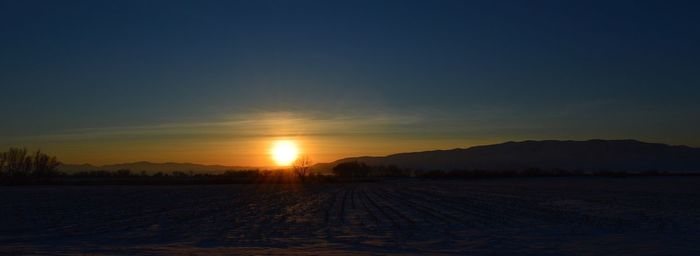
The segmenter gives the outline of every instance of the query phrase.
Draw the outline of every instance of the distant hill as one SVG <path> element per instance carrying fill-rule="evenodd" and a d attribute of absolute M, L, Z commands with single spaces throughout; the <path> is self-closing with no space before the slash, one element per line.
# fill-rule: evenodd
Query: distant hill
<path fill-rule="evenodd" d="M 404 168 L 427 170 L 479 169 L 484 170 L 521 170 L 529 168 L 539 168 L 544 170 L 557 169 L 592 171 L 608 170 L 615 171 L 628 171 L 632 172 L 653 170 L 677 172 L 700 172 L 700 149 L 686 146 L 672 146 L 664 144 L 642 142 L 634 140 L 606 140 L 566 141 L 547 140 L 539 141 L 508 142 L 500 144 L 477 146 L 464 149 L 441 150 L 395 154 L 382 157 L 357 157 L 338 160 L 331 163 L 317 164 L 314 169 L 326 173 L 339 163 L 358 160 L 372 166 L 389 165 L 395 165 Z"/>
<path fill-rule="evenodd" d="M 113 171 L 125 169 L 129 169 L 133 172 L 138 172 L 145 171 L 148 173 L 155 173 L 160 172 L 169 173 L 175 171 L 189 172 L 190 171 L 197 173 L 218 173 L 229 170 L 255 169 L 250 167 L 214 165 L 206 165 L 190 163 L 174 163 L 170 162 L 166 163 L 135 162 L 133 163 L 127 163 L 107 165 L 97 166 L 86 164 L 64 164 L 59 166 L 59 170 L 69 173 L 84 171 L 92 171 L 96 170 Z"/>

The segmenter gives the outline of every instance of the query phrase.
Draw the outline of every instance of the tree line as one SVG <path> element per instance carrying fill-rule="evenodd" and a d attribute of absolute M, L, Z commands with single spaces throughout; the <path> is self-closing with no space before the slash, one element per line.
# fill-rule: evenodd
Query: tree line
<path fill-rule="evenodd" d="M 482 170 L 476 169 L 446 170 L 427 170 L 402 168 L 395 165 L 381 166 L 372 166 L 359 161 L 342 162 L 332 168 L 332 176 L 313 171 L 313 161 L 307 156 L 300 156 L 288 170 L 231 170 L 217 174 L 175 171 L 168 173 L 161 172 L 150 173 L 125 169 L 113 171 L 98 170 L 82 171 L 68 174 L 59 170 L 60 163 L 55 156 L 51 156 L 39 150 L 31 152 L 24 148 L 13 147 L 4 152 L 0 152 L 0 184 L 156 184 L 191 184 L 246 183 L 288 183 L 303 182 L 307 183 L 322 182 L 366 181 L 375 179 L 405 177 L 432 179 L 465 179 L 499 177 L 536 177 L 569 176 L 602 176 L 615 177 L 638 176 L 691 175 L 700 175 L 700 173 L 671 173 L 653 170 L 639 173 L 630 173 L 622 171 L 601 170 L 592 172 L 586 172 L 579 170 L 550 169 L 529 168 L 521 170 Z"/>
<path fill-rule="evenodd" d="M 38 177 L 50 177 L 59 175 L 58 167 L 60 163 L 55 156 L 50 156 L 38 150 L 32 153 L 31 153 L 25 148 L 17 148 L 13 147 L 6 151 L 0 153 L 0 177 L 7 178 Z"/>

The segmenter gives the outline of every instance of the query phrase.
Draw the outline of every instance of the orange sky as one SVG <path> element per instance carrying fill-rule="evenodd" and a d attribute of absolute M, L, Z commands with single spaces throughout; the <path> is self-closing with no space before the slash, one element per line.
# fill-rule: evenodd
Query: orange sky
<path fill-rule="evenodd" d="M 141 161 L 160 162 L 185 162 L 254 167 L 268 167 L 276 165 L 269 152 L 275 141 L 291 140 L 298 144 L 300 154 L 308 155 L 314 162 L 330 162 L 344 157 L 361 156 L 381 156 L 395 153 L 441 149 L 464 148 L 472 146 L 522 140 L 557 139 L 618 139 L 633 138 L 653 142 L 673 143 L 644 133 L 636 134 L 632 131 L 622 131 L 618 134 L 594 134 L 588 131 L 576 133 L 566 129 L 552 130 L 547 136 L 529 131 L 536 122 L 527 122 L 527 126 L 510 126 L 502 125 L 497 129 L 488 120 L 476 121 L 465 120 L 461 126 L 442 122 L 439 115 L 422 113 L 402 114 L 377 113 L 358 115 L 329 115 L 306 113 L 278 112 L 262 112 L 232 117 L 223 117 L 217 121 L 163 124 L 125 127 L 115 127 L 58 131 L 28 136 L 19 136 L 0 142 L 0 147 L 23 146 L 33 150 L 38 149 L 57 156 L 63 163 L 86 163 L 98 165 Z"/>
<path fill-rule="evenodd" d="M 436 138 L 413 136 L 421 131 L 407 131 L 406 126 L 410 126 L 420 121 L 417 117 L 404 116 L 399 118 L 388 116 L 354 117 L 350 116 L 321 118 L 284 112 L 260 114 L 229 119 L 225 121 L 158 125 L 134 127 L 119 127 L 64 131 L 34 136 L 14 138 L 19 144 L 9 141 L 5 147 L 23 145 L 33 149 L 40 148 L 48 153 L 57 155 L 62 162 L 73 163 L 107 164 L 140 161 L 165 162 L 187 162 L 243 166 L 269 166 L 274 165 L 270 155 L 270 149 L 276 140 L 291 140 L 297 143 L 301 154 L 309 155 L 314 162 L 327 162 L 350 156 L 375 155 L 383 155 L 401 152 L 462 147 L 496 141 L 486 141 L 475 139 Z"/>

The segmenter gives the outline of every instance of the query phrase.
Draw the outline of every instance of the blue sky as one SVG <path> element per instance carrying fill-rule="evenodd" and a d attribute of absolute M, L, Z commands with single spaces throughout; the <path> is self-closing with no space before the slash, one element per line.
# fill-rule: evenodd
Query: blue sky
<path fill-rule="evenodd" d="M 657 142 L 700 146 L 696 130 L 700 123 L 700 63 L 700 21 L 697 1 L 127 1 L 0 1 L 0 103 L 5 120 L 0 128 L 0 146 L 18 145 L 46 149 L 67 161 L 99 163 L 145 160 L 265 165 L 265 144 L 276 138 L 289 137 L 308 143 L 307 149 L 319 162 L 350 155 L 380 155 L 394 152 L 459 147 L 510 140 L 549 139 L 629 138 Z"/>

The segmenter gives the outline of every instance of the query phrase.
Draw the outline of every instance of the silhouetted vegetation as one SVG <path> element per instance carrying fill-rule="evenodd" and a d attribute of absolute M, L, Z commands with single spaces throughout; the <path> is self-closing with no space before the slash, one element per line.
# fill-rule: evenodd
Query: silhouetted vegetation
<path fill-rule="evenodd" d="M 142 171 L 137 172 L 126 169 L 111 171 L 102 170 L 82 171 L 69 174 L 61 173 L 48 179 L 39 179 L 29 176 L 24 179 L 3 179 L 0 183 L 6 185 L 26 185 L 30 184 L 55 185 L 188 185 L 211 184 L 225 184 L 288 183 L 297 183 L 301 181 L 295 172 L 287 170 L 231 170 L 216 174 L 212 173 L 201 173 L 177 171 L 169 172 L 158 172 L 150 174 Z M 307 174 L 304 178 L 303 182 L 308 183 L 324 183 L 337 181 L 336 177 L 313 174 Z"/>
<path fill-rule="evenodd" d="M 477 169 L 469 170 L 421 170 L 402 168 L 395 165 L 381 166 L 371 166 L 365 163 L 357 161 L 341 163 L 332 168 L 332 175 L 324 175 L 312 172 L 313 163 L 307 155 L 296 160 L 290 170 L 229 170 L 219 174 L 209 173 L 198 173 L 191 171 L 181 171 L 148 173 L 144 171 L 134 171 L 127 169 L 122 169 L 113 171 L 99 170 L 83 171 L 71 173 L 64 173 L 59 171 L 60 162 L 54 157 L 39 151 L 32 153 L 23 148 L 10 148 L 7 152 L 0 152 L 0 184 L 9 185 L 42 184 L 83 185 L 164 185 L 209 184 L 262 183 L 294 183 L 303 182 L 307 183 L 348 182 L 365 182 L 388 178 L 456 179 L 467 179 L 513 177 L 554 177 L 577 176 L 619 177 L 638 176 L 659 176 L 700 175 L 696 173 L 665 172 L 657 170 L 651 170 L 644 172 L 629 172 L 608 170 L 590 171 L 586 172 L 579 170 L 526 168 L 522 170 L 481 170 Z"/>
<path fill-rule="evenodd" d="M 372 170 L 372 168 L 364 163 L 356 161 L 341 163 L 333 167 L 333 173 L 338 177 L 345 179 L 355 180 L 355 179 L 368 177 Z"/>
<path fill-rule="evenodd" d="M 371 176 L 382 177 L 411 177 L 413 173 L 413 171 L 409 169 L 399 168 L 398 166 L 394 165 L 389 165 L 387 166 L 379 166 L 373 167 L 371 172 Z"/>
<path fill-rule="evenodd" d="M 425 170 L 405 168 L 401 168 L 395 165 L 383 166 L 370 166 L 364 163 L 356 161 L 337 164 L 333 169 L 333 174 L 343 180 L 351 180 L 361 178 L 405 178 L 409 177 L 433 179 L 467 179 L 490 178 L 513 177 L 573 177 L 577 176 L 596 177 L 614 177 L 643 176 L 698 176 L 700 173 L 690 172 L 665 172 L 656 170 L 652 170 L 641 172 L 635 172 L 604 170 L 593 171 L 573 170 L 568 170 L 559 168 L 551 169 L 527 168 L 520 170 L 487 170 L 475 169 L 435 170 Z"/>
<path fill-rule="evenodd" d="M 700 173 L 666 172 L 655 171 L 637 172 L 616 171 L 604 170 L 588 172 L 580 170 L 569 170 L 559 169 L 545 170 L 537 168 L 529 168 L 522 170 L 460 170 L 444 171 L 440 170 L 426 171 L 414 171 L 415 176 L 421 178 L 431 178 L 435 179 L 444 178 L 455 178 L 462 179 L 485 178 L 512 177 L 574 177 L 578 176 L 581 177 L 585 176 L 594 177 L 617 177 L 619 178 L 633 176 L 698 176 Z"/>
<path fill-rule="evenodd" d="M 0 153 L 0 179 L 4 182 L 20 182 L 28 180 L 40 180 L 61 175 L 57 168 L 60 164 L 55 157 L 45 154 L 40 151 L 37 151 L 32 154 L 28 153 L 28 150 L 24 148 L 16 148 L 12 147 L 8 151 Z"/>
<path fill-rule="evenodd" d="M 302 180 L 304 180 L 311 172 L 311 168 L 313 164 L 313 162 L 312 161 L 308 155 L 302 155 L 302 156 L 295 160 L 292 167 L 292 170 L 297 177 Z"/>

